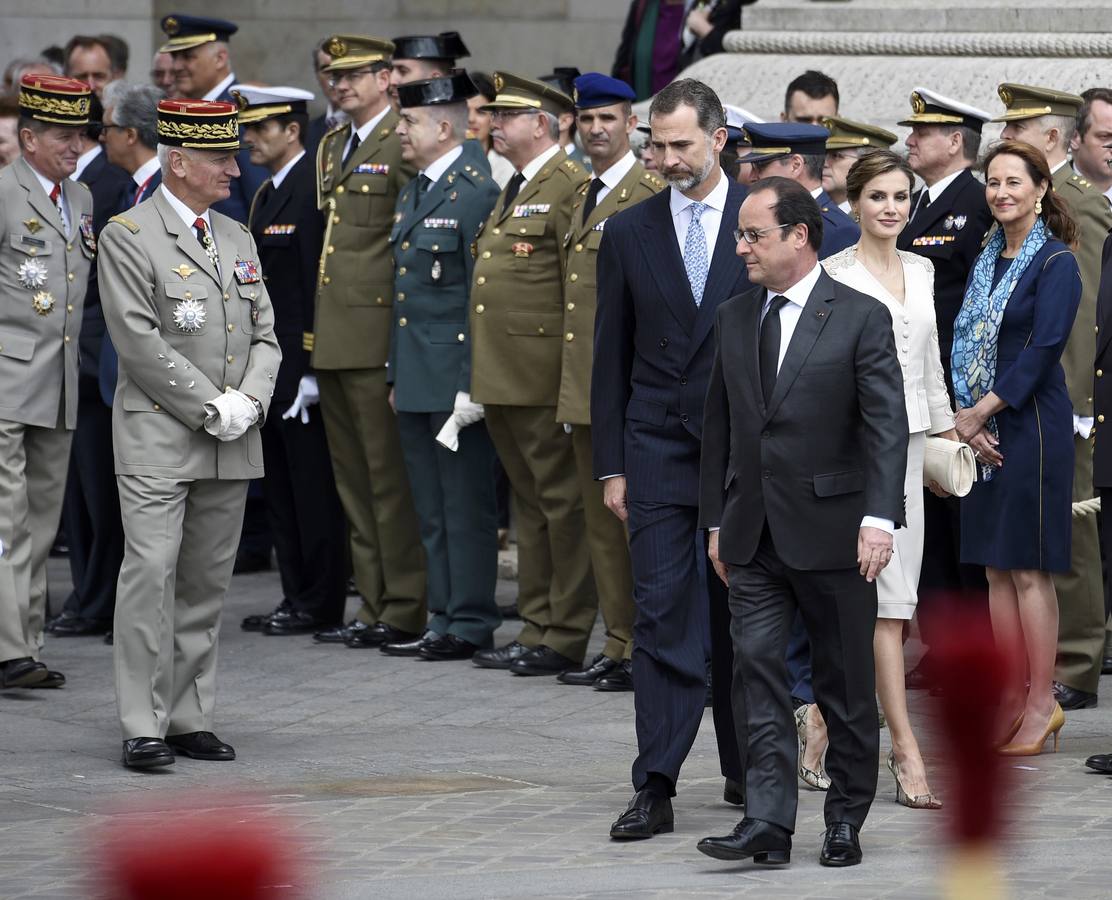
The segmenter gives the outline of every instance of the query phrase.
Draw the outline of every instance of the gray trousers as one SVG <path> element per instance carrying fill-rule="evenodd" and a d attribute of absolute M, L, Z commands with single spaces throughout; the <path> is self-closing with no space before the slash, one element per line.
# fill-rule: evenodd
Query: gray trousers
<path fill-rule="evenodd" d="M 181 480 L 150 476 L 121 475 L 117 477 L 125 538 L 125 552 L 118 585 L 114 624 L 114 655 L 117 702 L 123 738 L 153 737 L 213 730 L 218 633 L 223 602 L 232 574 L 246 502 L 248 480 Z"/>

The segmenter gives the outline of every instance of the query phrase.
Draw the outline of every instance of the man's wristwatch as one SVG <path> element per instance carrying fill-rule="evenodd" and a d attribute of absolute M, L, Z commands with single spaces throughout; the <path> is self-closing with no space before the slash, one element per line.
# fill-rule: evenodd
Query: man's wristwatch
<path fill-rule="evenodd" d="M 253 403 L 257 413 L 257 420 L 261 421 L 263 417 L 263 408 L 260 401 L 256 398 L 250 395 L 244 395 Z"/>

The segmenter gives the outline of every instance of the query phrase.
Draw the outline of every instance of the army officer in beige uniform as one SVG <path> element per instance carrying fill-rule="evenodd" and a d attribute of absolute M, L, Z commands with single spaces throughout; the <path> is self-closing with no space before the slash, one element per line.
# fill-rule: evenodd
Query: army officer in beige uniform
<path fill-rule="evenodd" d="M 575 79 L 576 118 L 579 136 L 591 161 L 593 179 L 578 191 L 566 242 L 568 258 L 564 282 L 564 333 L 557 420 L 570 426 L 596 588 L 607 636 L 602 652 L 583 668 L 566 671 L 557 677 L 566 684 L 589 685 L 604 691 L 632 691 L 631 659 L 634 611 L 632 573 L 624 524 L 604 506 L 602 484 L 593 479 L 590 425 L 590 390 L 596 298 L 596 267 L 599 246 L 607 218 L 655 194 L 665 186 L 663 180 L 643 168 L 630 150 L 629 135 L 638 123 L 630 108 L 635 92 L 622 81 L 597 73 L 587 73 Z"/>
<path fill-rule="evenodd" d="M 90 263 L 95 252 L 90 191 L 70 178 L 80 153 L 80 136 L 89 119 L 90 89 L 86 83 L 50 75 L 27 75 L 21 80 L 19 96 L 19 140 L 22 156 L 0 173 L 0 687 L 60 687 L 65 680 L 61 673 L 51 672 L 37 658 L 41 645 L 46 596 L 46 560 L 60 517 L 72 435 L 77 415 L 78 336 Z"/>
<path fill-rule="evenodd" d="M 255 244 L 245 226 L 209 208 L 228 195 L 240 143 L 236 105 L 219 101 L 163 100 L 158 106 L 158 152 L 164 182 L 151 198 L 110 221 L 102 231 L 98 281 L 108 328 L 120 360 L 113 410 L 115 462 L 126 542 L 114 620 L 116 691 L 127 767 L 148 768 L 173 763 L 175 751 L 197 759 L 234 760 L 234 750 L 213 734 L 217 640 L 223 599 L 231 577 L 249 480 L 264 475 L 260 429 L 269 406 L 281 357 Z"/>
<path fill-rule="evenodd" d="M 571 439 L 556 417 L 563 335 L 563 277 L 566 255 L 564 242 L 571 225 L 572 201 L 589 176 L 559 146 L 558 116 L 572 110 L 571 98 L 542 82 L 506 73 L 494 73 L 496 98 L 482 108 L 492 112 L 494 146 L 517 170 L 498 199 L 477 240 L 470 318 L 472 340 L 471 399 L 485 406 L 487 426 L 514 492 L 519 558 L 519 610 L 524 624 L 516 640 L 501 648 L 477 652 L 472 660 L 481 667 L 507 669 L 518 675 L 554 675 L 581 664 L 597 608 Z"/>

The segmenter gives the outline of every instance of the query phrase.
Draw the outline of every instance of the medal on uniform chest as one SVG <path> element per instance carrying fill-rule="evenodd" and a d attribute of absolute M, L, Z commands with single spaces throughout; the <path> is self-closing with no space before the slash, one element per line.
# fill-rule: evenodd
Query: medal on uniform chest
<path fill-rule="evenodd" d="M 250 317 L 253 326 L 258 326 L 260 312 L 258 306 L 253 299 L 251 305 Z"/>
<path fill-rule="evenodd" d="M 91 253 L 95 253 L 97 245 L 92 214 L 88 214 L 82 213 L 79 226 L 83 241 L 86 247 Z"/>
<path fill-rule="evenodd" d="M 23 221 L 23 224 L 31 234 L 35 234 L 43 227 L 36 218 L 31 218 L 31 219 Z"/>
<path fill-rule="evenodd" d="M 33 296 L 32 301 L 32 305 L 36 313 L 41 316 L 45 316 L 52 312 L 55 306 L 55 300 L 50 292 L 44 291 L 40 291 Z"/>
<path fill-rule="evenodd" d="M 17 277 L 22 286 L 29 289 L 37 289 L 43 287 L 46 283 L 48 274 L 46 265 L 39 260 L 29 259 L 21 263 L 17 270 Z"/>
<path fill-rule="evenodd" d="M 199 331 L 205 324 L 207 313 L 203 303 L 192 299 L 178 301 L 173 311 L 173 318 L 176 326 L 183 332 L 192 333 Z"/>
<path fill-rule="evenodd" d="M 234 272 L 236 280 L 240 284 L 248 284 L 257 283 L 261 280 L 257 264 L 254 260 L 245 260 L 241 258 L 236 258 L 234 265 Z"/>
<path fill-rule="evenodd" d="M 439 258 L 435 258 L 431 267 L 430 276 L 433 281 L 439 281 L 442 274 L 442 266 Z"/>
<path fill-rule="evenodd" d="M 178 275 L 182 280 L 186 280 L 191 275 L 197 271 L 196 269 L 192 268 L 186 264 L 183 263 L 178 266 L 169 270 L 173 273 Z"/>

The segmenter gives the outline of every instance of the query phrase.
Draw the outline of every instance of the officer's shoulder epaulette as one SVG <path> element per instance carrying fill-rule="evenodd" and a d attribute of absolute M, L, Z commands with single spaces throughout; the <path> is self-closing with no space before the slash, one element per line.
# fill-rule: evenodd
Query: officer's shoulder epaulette
<path fill-rule="evenodd" d="M 333 137 L 348 128 L 349 123 L 343 122 L 326 132 L 322 139 L 322 141 Z"/>
<path fill-rule="evenodd" d="M 559 169 L 562 172 L 574 183 L 578 185 L 585 180 L 589 181 L 591 176 L 573 159 L 565 159 Z"/>
<path fill-rule="evenodd" d="M 658 190 L 665 188 L 665 182 L 651 171 L 645 171 L 641 180 Z"/>
<path fill-rule="evenodd" d="M 83 190 L 91 195 L 91 190 L 88 185 L 83 182 L 78 180 L 70 179 L 71 184 L 77 185 L 80 189 L 84 189 Z"/>
<path fill-rule="evenodd" d="M 378 135 L 380 139 L 385 139 L 395 132 L 390 127 L 385 127 L 380 129 Z"/>
<path fill-rule="evenodd" d="M 132 220 L 122 215 L 114 215 L 109 219 L 109 223 L 114 223 L 119 224 L 128 229 L 131 233 L 135 234 L 140 231 L 140 226 Z"/>

